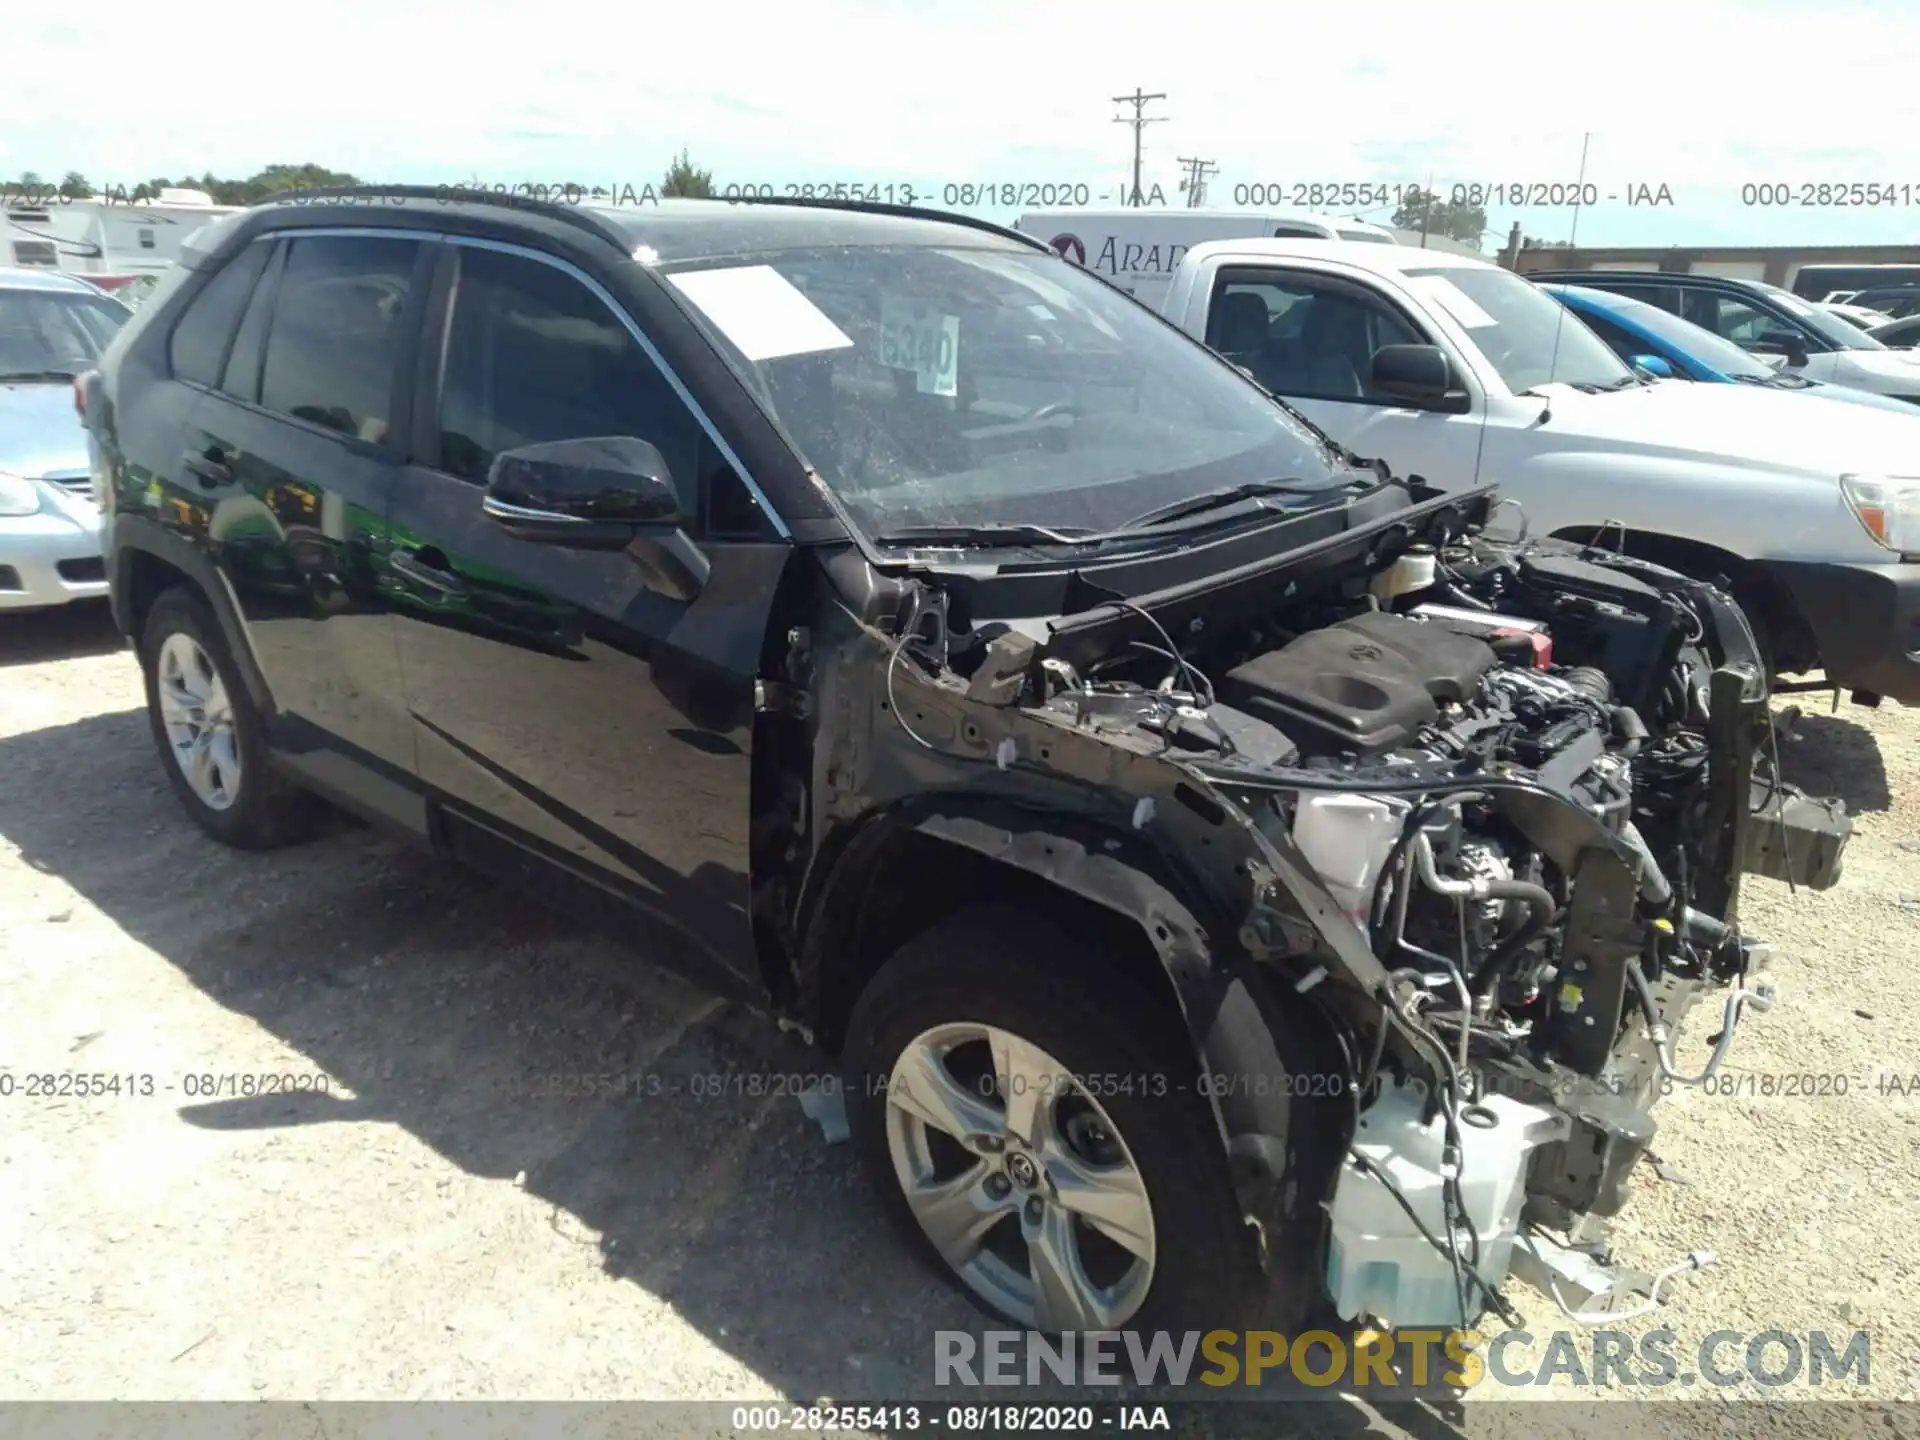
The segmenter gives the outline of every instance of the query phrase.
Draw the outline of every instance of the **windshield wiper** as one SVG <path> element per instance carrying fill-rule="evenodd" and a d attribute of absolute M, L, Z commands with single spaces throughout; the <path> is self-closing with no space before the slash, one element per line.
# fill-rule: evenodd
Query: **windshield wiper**
<path fill-rule="evenodd" d="M 1074 545 L 1099 537 L 1087 527 L 1053 528 L 1024 522 L 985 522 L 971 525 L 933 525 L 911 526 L 878 533 L 873 537 L 878 543 L 890 545 L 982 546 L 1032 544 Z"/>
<path fill-rule="evenodd" d="M 1120 531 L 1129 531 L 1164 524 L 1194 514 L 1221 508 L 1245 500 L 1274 495 L 1309 495 L 1329 493 L 1341 486 L 1306 486 L 1299 483 L 1296 476 L 1283 480 L 1260 480 L 1218 489 L 1172 502 L 1134 517 L 1116 528 Z"/>
<path fill-rule="evenodd" d="M 77 372 L 55 369 L 45 370 L 0 372 L 0 383 L 14 383 L 70 381 L 75 378 Z"/>

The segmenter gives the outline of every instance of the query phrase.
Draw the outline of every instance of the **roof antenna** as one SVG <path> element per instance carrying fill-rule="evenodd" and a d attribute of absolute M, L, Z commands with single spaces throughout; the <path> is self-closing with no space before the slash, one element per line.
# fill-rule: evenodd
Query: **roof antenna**
<path fill-rule="evenodd" d="M 1581 198 L 1584 193 L 1584 179 L 1591 137 L 1591 132 L 1584 132 L 1582 150 L 1568 245 L 1571 250 L 1577 237 Z M 1567 306 L 1561 302 L 1557 315 L 1547 383 L 1552 384 L 1557 371 L 1557 357 L 1562 329 L 1566 321 Z M 1551 396 L 1543 397 L 1543 409 L 1535 424 L 1543 425 L 1551 421 Z"/>

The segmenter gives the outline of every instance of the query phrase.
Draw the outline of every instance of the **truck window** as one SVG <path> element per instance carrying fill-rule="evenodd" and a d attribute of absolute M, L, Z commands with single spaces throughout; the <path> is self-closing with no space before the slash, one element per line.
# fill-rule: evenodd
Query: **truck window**
<path fill-rule="evenodd" d="M 1464 265 L 1403 272 L 1408 287 L 1429 297 L 1437 309 L 1447 312 L 1515 395 L 1547 383 L 1607 387 L 1632 382 L 1634 373 L 1591 331 L 1550 294 L 1512 272 L 1489 265 Z"/>
<path fill-rule="evenodd" d="M 1682 317 L 1719 335 L 1744 349 L 1750 347 L 1767 335 L 1791 329 L 1787 321 L 1730 296 L 1709 292 L 1689 291 L 1682 296 Z"/>
<path fill-rule="evenodd" d="M 1227 275 L 1217 285 L 1209 310 L 1207 344 L 1252 373 L 1267 390 L 1290 397 L 1389 403 L 1371 388 L 1371 355 L 1384 345 L 1425 343 L 1424 338 L 1384 302 L 1351 288 L 1296 274 L 1262 274 L 1257 276 Z"/>

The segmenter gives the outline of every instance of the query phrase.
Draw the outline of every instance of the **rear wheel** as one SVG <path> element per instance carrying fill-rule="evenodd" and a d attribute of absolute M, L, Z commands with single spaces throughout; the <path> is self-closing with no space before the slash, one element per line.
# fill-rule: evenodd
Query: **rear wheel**
<path fill-rule="evenodd" d="M 239 676 L 214 615 L 195 593 L 176 587 L 157 597 L 148 615 L 140 644 L 151 729 L 171 786 L 193 819 L 217 839 L 238 848 L 267 849 L 292 843 L 308 835 L 318 807 L 316 800 L 293 787 L 270 767 L 263 723 Z"/>
<path fill-rule="evenodd" d="M 987 1310 L 1019 1325 L 1051 1333 L 1139 1328 L 1215 1328 L 1237 1324 L 1257 1297 L 1259 1272 L 1252 1234 L 1241 1222 L 1215 1120 L 1196 1083 L 1196 1068 L 1179 1014 L 1065 929 L 1029 911 L 989 906 L 960 915 L 912 941 L 882 968 L 854 1008 L 846 1052 L 847 1092 L 856 1145 L 894 1221 L 916 1247 Z"/>

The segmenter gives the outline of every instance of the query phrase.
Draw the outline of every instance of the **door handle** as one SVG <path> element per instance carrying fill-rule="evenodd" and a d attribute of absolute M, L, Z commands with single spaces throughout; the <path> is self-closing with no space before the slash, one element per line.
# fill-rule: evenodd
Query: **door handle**
<path fill-rule="evenodd" d="M 400 549 L 392 553 L 389 563 L 393 572 L 404 580 L 448 599 L 462 599 L 470 594 L 469 586 L 442 564 L 432 563 L 436 559 L 442 559 L 437 551 L 428 546 L 417 549 Z"/>
<path fill-rule="evenodd" d="M 218 452 L 205 453 L 189 450 L 182 457 L 182 466 L 197 479 L 203 488 L 214 488 L 232 483 L 233 475 L 231 468 L 218 457 Z"/>

